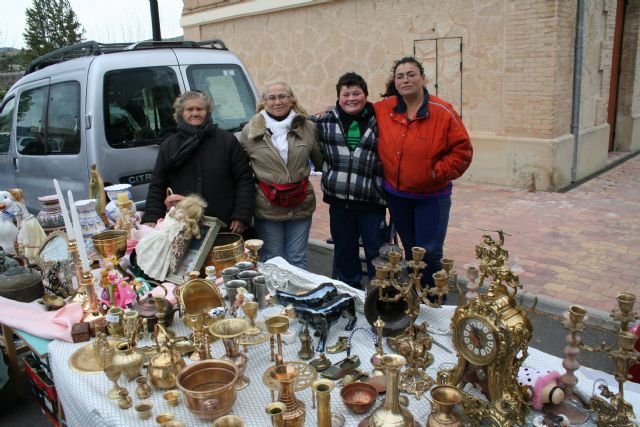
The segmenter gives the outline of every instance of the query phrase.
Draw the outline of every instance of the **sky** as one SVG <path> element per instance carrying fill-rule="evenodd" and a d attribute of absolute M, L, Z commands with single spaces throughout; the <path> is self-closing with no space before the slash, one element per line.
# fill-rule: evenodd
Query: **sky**
<path fill-rule="evenodd" d="M 86 31 L 84 36 L 86 40 L 93 40 L 106 43 L 139 41 L 152 38 L 149 0 L 68 0 L 72 8 L 78 17 L 80 23 Z M 23 34 L 26 23 L 25 10 L 33 4 L 33 0 L 0 0 L 0 47 L 11 47 L 20 48 L 24 47 L 24 41 Z M 163 38 L 168 38 L 182 35 L 183 31 L 179 23 L 183 4 L 182 0 L 158 0 L 158 4 L 160 16 L 161 34 Z"/>

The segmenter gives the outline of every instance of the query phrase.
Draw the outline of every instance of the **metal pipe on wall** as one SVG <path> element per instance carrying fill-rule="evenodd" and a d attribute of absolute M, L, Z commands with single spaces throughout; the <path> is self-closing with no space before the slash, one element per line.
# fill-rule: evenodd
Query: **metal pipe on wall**
<path fill-rule="evenodd" d="M 574 137 L 573 156 L 571 171 L 571 183 L 576 182 L 577 178 L 578 148 L 579 150 L 580 114 L 581 84 L 584 45 L 583 41 L 584 35 L 584 27 L 585 5 L 584 0 L 578 0 L 577 7 L 576 36 L 574 54 L 574 70 L 573 89 L 572 112 L 572 120 L 571 131 Z"/>

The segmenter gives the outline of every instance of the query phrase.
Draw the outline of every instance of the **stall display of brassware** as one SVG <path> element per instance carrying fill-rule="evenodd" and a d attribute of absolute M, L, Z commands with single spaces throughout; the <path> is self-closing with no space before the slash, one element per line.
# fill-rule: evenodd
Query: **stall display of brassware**
<path fill-rule="evenodd" d="M 203 420 L 216 421 L 216 425 L 243 426 L 242 416 L 225 416 L 232 411 L 239 391 L 249 386 L 247 349 L 271 339 L 271 365 L 263 372 L 262 381 L 272 400 L 263 413 L 265 426 L 302 427 L 309 416 L 307 405 L 317 410 L 316 426 L 325 427 L 344 425 L 345 417 L 332 411 L 330 399 L 336 385 L 349 416 L 358 415 L 361 427 L 413 426 L 423 422 L 426 427 L 477 425 L 488 422 L 503 426 L 522 424 L 530 407 L 529 398 L 515 377 L 528 353 L 527 346 L 532 334 L 528 311 L 516 302 L 516 293 L 521 287 L 518 276 L 507 266 L 508 252 L 504 247 L 504 233 L 500 231 L 498 241 L 485 234 L 475 249 L 478 265 L 467 268 L 468 293 L 462 294 L 452 259 L 442 259 L 443 270 L 433 274 L 435 288 L 422 288 L 425 248 L 411 247 L 411 259 L 405 261 L 399 248 L 389 245 L 384 258 L 378 259 L 364 311 L 377 339 L 374 347 L 348 349 L 347 358 L 370 360 L 377 383 L 360 382 L 368 376 L 364 369 L 351 373 L 335 384 L 327 379 L 319 379 L 315 366 L 296 360 L 284 360 L 282 334 L 289 331 L 291 318 L 283 314 L 260 317 L 269 299 L 258 295 L 257 284 L 266 292 L 269 279 L 258 267 L 263 240 L 253 239 L 244 241 L 240 235 L 220 232 L 204 266 L 211 266 L 229 287 L 228 294 L 235 295 L 234 282 L 257 295 L 255 300 L 245 299 L 241 306 L 243 316 L 226 312 L 224 299 L 211 273 L 209 280 L 199 279 L 194 271 L 193 278 L 175 289 L 178 306 L 174 308 L 165 297 L 148 295 L 133 304 L 134 311 L 111 306 L 106 321 L 108 333 L 125 341 L 108 341 L 104 334 L 74 354 L 74 370 L 90 373 L 103 372 L 113 385 L 103 393 L 123 410 L 134 405 L 140 419 L 150 419 L 154 405 L 132 399 L 147 399 L 154 393 L 163 393 L 163 404 L 174 411 L 182 405 Z M 598 394 L 581 403 L 599 425 L 634 426 L 634 409 L 624 398 L 624 386 L 630 366 L 640 359 L 634 348 L 637 336 L 628 332 L 629 324 L 639 319 L 633 308 L 636 296 L 627 293 L 617 296 L 618 307 L 610 314 L 619 324 L 616 348 L 586 346 L 581 338 L 587 312 L 580 306 L 570 306 L 564 324 L 569 331 L 562 384 L 569 399 L 580 400 L 575 390 L 579 351 L 606 351 L 614 364 L 617 394 L 604 383 L 598 384 Z M 339 293 L 334 284 L 324 283 L 300 294 L 276 289 L 270 303 L 278 302 L 302 321 L 298 358 L 306 360 L 315 357 L 310 326 L 317 331 L 319 356 L 316 365 L 340 371 L 340 361 L 333 366 L 324 353 L 329 327 L 344 315 L 348 331 L 356 324 L 355 297 Z M 439 369 L 436 382 L 427 373 L 427 368 L 435 363 L 427 322 L 419 323 L 420 306 L 438 310 L 451 290 L 458 291 L 458 304 L 450 324 L 457 362 L 451 369 Z M 91 232 L 93 244 L 105 271 L 109 262 L 117 269 L 127 247 L 127 231 L 110 230 Z M 412 394 L 418 404 L 429 407 L 428 418 L 418 421 L 402 402 L 400 393 Z M 190 337 L 179 337 L 167 328 L 179 308 L 183 323 L 193 332 Z M 470 374 L 482 379 L 483 400 L 463 389 Z M 154 333 L 155 346 L 137 348 L 138 341 L 146 338 L 143 323 Z M 212 355 L 211 344 L 219 338 L 226 353 Z M 311 388 L 312 401 L 304 402 L 296 393 Z M 178 425 L 173 412 L 153 415 Z M 375 408 L 380 389 L 386 391 L 384 401 Z M 91 351 L 91 366 L 81 364 Z M 121 382 L 136 380 L 134 386 L 122 387 Z M 385 352 L 382 337 L 387 336 L 387 346 L 392 352 Z M 184 353 L 194 362 L 187 366 Z M 146 375 L 140 371 L 147 365 Z"/>

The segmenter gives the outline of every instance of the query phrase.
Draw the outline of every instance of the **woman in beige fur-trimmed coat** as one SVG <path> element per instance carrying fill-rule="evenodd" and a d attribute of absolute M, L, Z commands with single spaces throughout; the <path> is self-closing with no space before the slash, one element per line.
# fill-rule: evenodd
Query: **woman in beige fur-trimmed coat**
<path fill-rule="evenodd" d="M 261 259 L 266 260 L 280 255 L 291 264 L 304 269 L 307 269 L 307 249 L 312 215 L 315 209 L 315 197 L 313 187 L 309 181 L 310 169 L 309 161 L 313 162 L 316 170 L 321 170 L 323 159 L 314 124 L 307 119 L 305 111 L 299 106 L 290 86 L 282 82 L 267 84 L 257 105 L 257 112 L 243 129 L 240 142 L 248 154 L 256 180 L 255 217 L 255 227 L 258 235 L 264 242 Z"/>

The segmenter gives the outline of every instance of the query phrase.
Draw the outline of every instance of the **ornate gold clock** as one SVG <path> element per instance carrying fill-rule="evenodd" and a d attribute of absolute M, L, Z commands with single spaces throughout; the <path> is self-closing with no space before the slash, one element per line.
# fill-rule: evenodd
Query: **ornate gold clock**
<path fill-rule="evenodd" d="M 476 246 L 476 255 L 480 260 L 480 286 L 486 278 L 491 277 L 487 292 L 457 308 L 452 318 L 451 325 L 454 345 L 457 351 L 458 362 L 452 370 L 438 372 L 438 383 L 463 387 L 470 383 L 486 397 L 486 400 L 465 392 L 463 407 L 469 422 L 479 426 L 483 419 L 497 426 L 511 426 L 517 423 L 524 424 L 528 399 L 526 389 L 518 384 L 517 378 L 519 369 L 528 354 L 528 343 L 532 334 L 532 327 L 525 310 L 517 304 L 514 297 L 520 285 L 518 278 L 505 264 L 509 253 L 501 247 L 504 242 L 504 234 L 500 232 L 500 239 L 498 243 L 489 236 L 484 236 L 481 244 Z"/>

